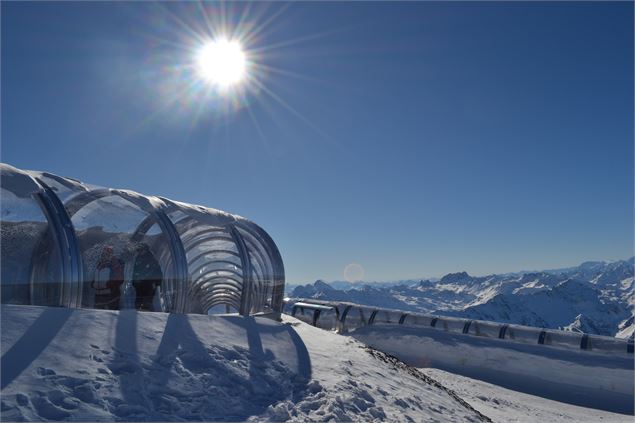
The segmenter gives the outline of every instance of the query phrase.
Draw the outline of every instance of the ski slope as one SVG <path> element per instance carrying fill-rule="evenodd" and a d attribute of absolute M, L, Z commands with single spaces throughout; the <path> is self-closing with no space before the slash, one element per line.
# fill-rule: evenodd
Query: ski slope
<path fill-rule="evenodd" d="M 446 375 L 421 372 L 364 345 L 353 338 L 318 329 L 287 316 L 282 323 L 266 319 L 223 316 L 183 315 L 129 311 L 107 311 L 3 305 L 1 312 L 2 396 L 0 417 L 4 421 L 31 420 L 110 421 L 346 421 L 491 421 L 487 413 L 492 410 L 474 403 L 472 394 Z M 519 421 L 532 421 L 547 414 L 551 421 L 581 421 L 585 415 L 589 421 L 624 421 L 627 416 L 550 402 L 549 413 L 532 415 L 529 407 L 518 414 Z M 504 397 L 522 403 L 526 399 L 509 390 Z M 502 414 L 492 413 L 495 422 L 510 420 Z M 500 394 L 494 389 L 489 389 L 492 398 Z"/>

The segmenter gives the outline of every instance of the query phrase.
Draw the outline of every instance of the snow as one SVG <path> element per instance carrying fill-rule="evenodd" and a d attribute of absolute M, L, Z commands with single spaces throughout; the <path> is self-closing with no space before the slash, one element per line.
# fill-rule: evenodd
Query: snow
<path fill-rule="evenodd" d="M 348 335 L 376 349 L 393 355 L 408 364 L 418 368 L 431 367 L 491 383 L 519 392 L 585 407 L 633 415 L 634 379 L 634 364 L 632 354 L 597 353 L 592 351 L 574 350 L 543 345 L 523 344 L 501 340 L 439 331 L 432 328 L 401 325 L 374 324 L 351 331 Z"/>
<path fill-rule="evenodd" d="M 131 311 L 104 311 L 4 305 L 2 309 L 2 386 L 1 417 L 3 421 L 27 420 L 118 421 L 345 421 L 490 421 L 629 421 L 630 416 L 558 402 L 531 393 L 522 393 L 476 379 L 430 368 L 419 371 L 385 354 L 367 347 L 350 336 L 343 336 L 313 327 L 285 315 L 282 323 L 263 318 L 242 318 L 238 316 L 175 315 Z M 431 366 L 441 356 L 462 360 L 472 355 L 474 365 L 488 371 L 492 366 L 503 367 L 511 361 L 535 371 L 546 364 L 525 350 L 507 351 L 507 357 L 495 348 L 458 343 L 459 335 L 436 333 L 448 339 L 415 343 L 392 329 L 393 336 L 383 333 L 373 339 L 364 329 L 353 332 L 354 336 L 405 358 L 416 350 L 417 366 Z M 603 357 L 595 361 L 607 367 L 592 376 L 617 385 L 626 378 L 632 386 L 632 359 L 630 373 L 622 369 L 606 370 L 613 365 Z M 554 373 L 553 378 L 575 380 L 589 368 L 568 363 L 571 374 Z M 577 389 L 574 394 L 585 396 L 584 390 Z M 463 350 L 464 357 L 455 354 Z"/>
<path fill-rule="evenodd" d="M 611 413 L 604 411 L 572 405 L 543 398 L 538 396 L 526 394 L 504 388 L 496 385 L 437 369 L 428 368 L 420 370 L 427 375 L 437 380 L 455 392 L 477 410 L 486 415 L 496 422 L 557 422 L 590 423 L 606 422 L 619 423 L 632 423 L 633 416 Z"/>
<path fill-rule="evenodd" d="M 2 389 L 1 416 L 3 421 L 31 420 L 110 421 L 258 421 L 264 420 L 319 421 L 489 421 L 453 392 L 427 376 L 350 338 L 315 328 L 285 316 L 283 323 L 261 318 L 245 318 L 234 316 L 182 315 L 131 311 L 108 311 L 3 305 L 1 312 Z"/>

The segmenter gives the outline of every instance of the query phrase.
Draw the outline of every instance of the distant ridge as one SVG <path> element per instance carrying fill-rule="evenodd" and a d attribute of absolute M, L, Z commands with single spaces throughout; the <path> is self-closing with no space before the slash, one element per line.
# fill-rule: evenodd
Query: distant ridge
<path fill-rule="evenodd" d="M 316 283 L 292 287 L 288 293 L 291 297 L 346 301 L 377 307 L 393 308 L 411 311 L 459 316 L 487 320 L 585 332 L 611 336 L 627 337 L 632 335 L 635 329 L 635 315 L 632 294 L 634 285 L 633 258 L 625 260 L 610 261 L 587 261 L 575 267 L 480 276 L 472 276 L 463 271 L 448 274 L 437 280 L 430 279 L 367 283 L 363 282 L 351 283 L 338 281 L 329 283 L 319 279 Z"/>

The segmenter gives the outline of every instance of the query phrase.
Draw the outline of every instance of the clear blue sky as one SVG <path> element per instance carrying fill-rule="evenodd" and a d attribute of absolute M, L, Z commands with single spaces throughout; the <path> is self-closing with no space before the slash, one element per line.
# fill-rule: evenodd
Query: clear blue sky
<path fill-rule="evenodd" d="M 356 3 L 248 4 L 207 4 L 206 17 L 212 26 L 222 15 L 228 27 L 250 28 L 247 46 L 269 70 L 256 76 L 265 89 L 247 91 L 240 106 L 227 112 L 224 100 L 185 90 L 187 76 L 173 70 L 192 59 L 192 34 L 210 31 L 197 3 L 2 3 L 2 161 L 21 168 L 45 170 L 101 185 L 124 188 L 218 208 L 251 218 L 270 232 L 282 252 L 289 282 L 342 279 L 344 266 L 354 262 L 363 265 L 366 280 L 387 280 L 436 275 L 463 270 L 475 274 L 573 265 L 588 259 L 620 259 L 633 255 L 633 4 L 628 2 Z"/>

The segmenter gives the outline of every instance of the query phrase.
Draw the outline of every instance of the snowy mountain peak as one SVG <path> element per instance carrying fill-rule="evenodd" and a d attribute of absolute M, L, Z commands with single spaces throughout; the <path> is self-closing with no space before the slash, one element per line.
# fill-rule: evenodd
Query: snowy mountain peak
<path fill-rule="evenodd" d="M 594 269 L 600 269 L 607 264 L 603 261 L 587 261 L 582 263 L 578 266 L 581 270 Z"/>
<path fill-rule="evenodd" d="M 472 279 L 472 278 L 467 272 L 463 271 L 462 272 L 452 273 L 450 273 L 442 277 L 440 281 L 443 284 L 449 284 L 461 282 L 466 282 Z"/>
<path fill-rule="evenodd" d="M 569 278 L 559 283 L 553 288 L 553 291 L 559 291 L 563 293 L 567 293 L 569 295 L 573 295 L 579 298 L 584 296 L 589 295 L 593 297 L 598 297 L 598 290 L 592 285 L 588 282 L 580 280 L 573 278 Z"/>
<path fill-rule="evenodd" d="M 314 289 L 320 291 L 330 291 L 335 290 L 329 284 L 322 280 L 317 280 L 313 285 Z"/>

